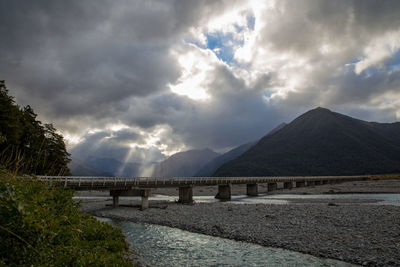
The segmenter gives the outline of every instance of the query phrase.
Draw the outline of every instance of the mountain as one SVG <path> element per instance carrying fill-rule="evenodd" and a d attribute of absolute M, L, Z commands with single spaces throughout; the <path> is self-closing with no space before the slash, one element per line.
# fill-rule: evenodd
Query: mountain
<path fill-rule="evenodd" d="M 155 166 L 154 171 L 152 176 L 159 177 L 185 177 L 194 176 L 204 165 L 218 156 L 219 154 L 209 149 L 204 149 L 202 150 L 191 150 L 184 152 L 180 152 L 175 154 L 171 156 L 167 159 Z"/>
<path fill-rule="evenodd" d="M 96 169 L 77 159 L 73 157 L 71 161 L 68 165 L 69 168 L 71 172 L 71 175 L 76 176 L 112 176 L 112 174 Z"/>
<path fill-rule="evenodd" d="M 261 139 L 257 144 L 236 159 L 224 164 L 215 172 L 214 176 L 262 176 L 285 175 L 344 175 L 400 172 L 400 123 L 384 123 L 368 122 L 349 117 L 323 108 L 316 108 L 305 113 L 278 131 Z"/>
<path fill-rule="evenodd" d="M 142 166 L 138 163 L 131 162 L 123 163 L 113 158 L 90 158 L 86 161 L 89 166 L 91 166 L 106 173 L 110 173 L 114 176 L 122 176 L 127 177 L 136 176 L 139 174 L 140 166 Z"/>
<path fill-rule="evenodd" d="M 284 123 L 282 123 L 280 124 L 274 128 L 269 132 L 264 137 L 271 135 L 275 133 L 286 126 L 288 124 Z"/>
<path fill-rule="evenodd" d="M 378 132 L 383 135 L 387 138 L 390 139 L 395 142 L 400 143 L 400 122 L 392 123 L 383 123 L 369 122 L 371 123 L 366 123 L 368 124 L 374 129 Z"/>
<path fill-rule="evenodd" d="M 212 176 L 213 173 L 221 166 L 227 162 L 228 162 L 236 158 L 241 155 L 248 150 L 254 145 L 257 143 L 255 142 L 249 142 L 251 143 L 244 144 L 233 149 L 215 158 L 209 162 L 204 165 L 194 176 L 201 177 L 207 177 Z"/>
<path fill-rule="evenodd" d="M 235 159 L 247 151 L 257 143 L 257 141 L 253 142 L 250 142 L 246 144 L 241 145 L 217 157 L 213 160 L 204 165 L 204 167 L 199 170 L 195 175 L 196 176 L 208 177 L 212 175 L 216 170 L 224 164 L 234 159 Z M 276 127 L 269 132 L 266 136 L 270 135 L 276 132 L 281 129 L 286 125 L 285 123 L 281 123 Z"/>
<path fill-rule="evenodd" d="M 111 158 L 101 158 L 91 157 L 83 161 L 73 159 L 70 165 L 72 175 L 80 175 L 85 176 L 89 175 L 98 176 L 120 176 L 127 177 L 138 176 L 140 171 L 141 164 L 132 162 L 123 163 L 115 159 Z"/>

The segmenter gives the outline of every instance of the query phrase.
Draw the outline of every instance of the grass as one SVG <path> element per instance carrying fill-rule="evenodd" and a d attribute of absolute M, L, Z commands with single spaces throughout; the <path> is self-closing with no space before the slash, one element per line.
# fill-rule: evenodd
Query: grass
<path fill-rule="evenodd" d="M 0 265 L 17 266 L 133 266 L 127 259 L 129 248 L 120 229 L 115 228 L 108 224 L 101 222 L 79 210 L 79 205 L 72 200 L 73 191 L 54 186 L 50 186 L 32 177 L 17 177 L 0 168 Z"/>

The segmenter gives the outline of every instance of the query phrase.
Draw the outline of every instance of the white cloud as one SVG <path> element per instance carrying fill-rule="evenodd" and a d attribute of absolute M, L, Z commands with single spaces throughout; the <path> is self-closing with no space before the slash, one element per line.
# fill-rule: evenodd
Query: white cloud
<path fill-rule="evenodd" d="M 184 149 L 209 147 L 219 150 L 257 139 L 274 126 L 316 106 L 324 106 L 355 114 L 362 119 L 377 119 L 389 121 L 399 117 L 400 69 L 390 65 L 399 49 L 400 1 L 383 1 L 378 7 L 373 1 L 321 0 L 271 1 L 260 0 L 238 1 L 167 1 L 102 1 L 68 2 L 55 0 L 57 4 L 50 5 L 35 1 L 9 1 L 0 12 L 0 36 L 7 36 L 7 42 L 0 42 L 0 71 L 19 103 L 32 105 L 42 121 L 53 122 L 64 135 L 76 155 L 101 152 L 125 161 L 153 162 Z M 212 50 L 207 48 L 208 37 L 220 38 L 223 47 L 217 46 Z M 229 52 L 233 57 L 232 61 L 220 59 Z M 56 12 L 61 5 L 63 12 Z"/>
<path fill-rule="evenodd" d="M 358 74 L 362 73 L 365 70 L 370 67 L 383 68 L 385 61 L 391 58 L 395 53 L 399 51 L 400 47 L 400 29 L 399 31 L 389 32 L 377 38 L 372 40 L 364 49 L 363 58 L 359 62 L 355 64 L 355 72 Z"/>
<path fill-rule="evenodd" d="M 171 91 L 177 94 L 186 96 L 195 100 L 206 100 L 210 98 L 210 96 L 207 92 L 208 83 L 207 76 L 208 78 L 208 73 L 214 69 L 213 64 L 217 64 L 218 60 L 210 50 L 206 49 L 202 49 L 188 43 L 186 50 L 184 46 L 178 51 L 171 52 L 176 55 L 177 60 L 181 67 L 181 75 L 175 84 L 168 84 Z M 183 48 L 186 51 L 182 51 Z"/>

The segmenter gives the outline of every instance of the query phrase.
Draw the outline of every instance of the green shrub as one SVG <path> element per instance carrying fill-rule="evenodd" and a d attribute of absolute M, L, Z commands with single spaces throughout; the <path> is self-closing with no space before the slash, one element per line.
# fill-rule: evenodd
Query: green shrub
<path fill-rule="evenodd" d="M 124 258 L 128 252 L 128 246 L 120 229 L 115 228 L 108 224 L 100 222 L 94 218 L 81 212 L 78 204 L 72 200 L 73 191 L 53 186 L 49 186 L 34 178 L 28 177 L 16 178 L 0 168 L 0 265 L 23 266 L 131 266 L 131 263 Z"/>

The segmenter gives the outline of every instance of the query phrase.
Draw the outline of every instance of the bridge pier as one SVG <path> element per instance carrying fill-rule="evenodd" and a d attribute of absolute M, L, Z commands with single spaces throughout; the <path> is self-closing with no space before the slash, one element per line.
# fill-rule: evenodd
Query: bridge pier
<path fill-rule="evenodd" d="M 325 185 L 325 184 L 329 184 L 329 180 L 322 180 L 322 184 Z"/>
<path fill-rule="evenodd" d="M 277 190 L 277 183 L 275 182 L 273 183 L 268 183 L 267 185 L 268 191 L 272 191 Z"/>
<path fill-rule="evenodd" d="M 184 204 L 189 204 L 193 203 L 193 190 L 192 186 L 186 186 L 184 187 L 179 187 L 179 198 L 178 202 Z"/>
<path fill-rule="evenodd" d="M 322 181 L 320 180 L 316 180 L 315 183 L 315 185 L 321 185 L 322 183 Z"/>
<path fill-rule="evenodd" d="M 215 197 L 216 199 L 225 200 L 230 200 L 231 198 L 231 184 L 228 184 L 224 185 L 218 185 L 218 192 L 216 196 Z"/>
<path fill-rule="evenodd" d="M 151 192 L 150 189 L 124 189 L 120 190 L 118 189 L 116 190 L 110 190 L 110 194 L 113 198 L 113 207 L 116 208 L 119 206 L 119 197 L 122 196 L 141 196 L 141 210 L 147 209 L 149 207 L 149 203 L 148 199 Z"/>
<path fill-rule="evenodd" d="M 141 190 L 141 210 L 145 210 L 145 209 L 149 208 L 149 200 L 150 190 Z"/>
<path fill-rule="evenodd" d="M 258 185 L 256 184 L 247 184 L 247 195 L 250 196 L 258 196 Z"/>
<path fill-rule="evenodd" d="M 119 196 L 113 195 L 113 207 L 116 208 L 119 206 Z"/>
<path fill-rule="evenodd" d="M 284 182 L 283 187 L 284 185 L 284 189 L 292 189 L 293 187 L 293 182 Z"/>
<path fill-rule="evenodd" d="M 305 181 L 296 181 L 296 188 L 299 187 L 305 187 Z"/>
<path fill-rule="evenodd" d="M 307 186 L 314 186 L 315 185 L 315 181 L 307 181 Z"/>

